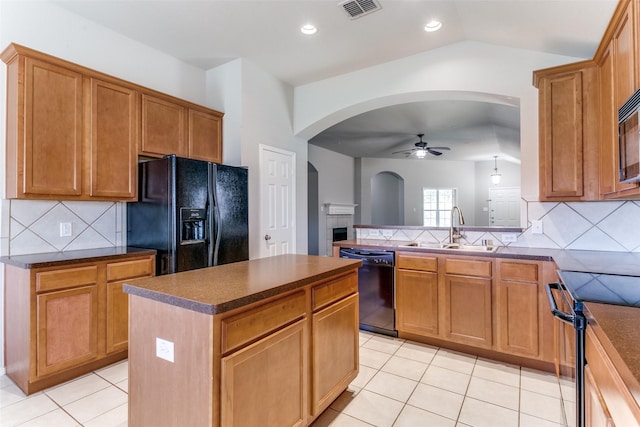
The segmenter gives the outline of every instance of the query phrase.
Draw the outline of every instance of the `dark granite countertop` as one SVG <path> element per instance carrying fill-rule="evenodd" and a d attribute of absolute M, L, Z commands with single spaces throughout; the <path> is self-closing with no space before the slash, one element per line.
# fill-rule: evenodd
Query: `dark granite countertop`
<path fill-rule="evenodd" d="M 636 400 L 640 405 L 640 351 L 640 308 L 590 302 L 585 302 L 587 316 L 589 320 L 589 326 L 598 339 L 620 375 L 624 383 Z"/>
<path fill-rule="evenodd" d="M 411 242 L 403 241 L 395 241 L 368 239 L 352 239 L 333 243 L 333 246 L 377 250 L 439 253 L 441 254 L 522 259 L 544 261 L 554 261 L 560 270 L 580 271 L 607 274 L 618 274 L 636 276 L 640 276 L 640 253 L 597 251 L 515 247 L 507 246 L 499 247 L 496 252 L 457 251 L 453 250 L 402 246 Z"/>
<path fill-rule="evenodd" d="M 25 269 L 31 269 L 73 264 L 106 260 L 116 257 L 126 257 L 157 254 L 155 250 L 130 247 L 111 247 L 109 248 L 104 248 L 81 250 L 24 255 L 20 255 L 5 257 L 0 257 L 0 262 Z"/>
<path fill-rule="evenodd" d="M 123 288 L 124 292 L 206 314 L 217 314 L 295 289 L 333 275 L 351 270 L 360 266 L 360 260 L 290 254 L 228 264 L 145 279 L 139 279 L 130 284 L 125 283 Z"/>

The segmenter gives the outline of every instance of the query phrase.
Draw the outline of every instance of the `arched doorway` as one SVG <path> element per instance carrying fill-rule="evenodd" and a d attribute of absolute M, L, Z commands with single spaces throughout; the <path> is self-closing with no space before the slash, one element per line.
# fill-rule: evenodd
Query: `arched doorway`
<path fill-rule="evenodd" d="M 404 179 L 398 175 L 392 172 L 380 172 L 371 179 L 371 200 L 372 212 L 371 223 L 377 225 L 404 225 Z"/>

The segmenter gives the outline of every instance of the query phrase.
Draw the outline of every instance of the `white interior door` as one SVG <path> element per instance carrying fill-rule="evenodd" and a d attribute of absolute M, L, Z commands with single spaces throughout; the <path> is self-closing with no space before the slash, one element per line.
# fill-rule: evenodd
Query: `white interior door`
<path fill-rule="evenodd" d="M 295 172 L 296 153 L 260 144 L 260 169 L 261 227 L 262 243 L 260 253 L 261 257 L 271 256 L 295 252 Z"/>
<path fill-rule="evenodd" d="M 520 227 L 520 188 L 511 188 L 493 187 L 489 189 L 489 194 L 490 226 Z"/>

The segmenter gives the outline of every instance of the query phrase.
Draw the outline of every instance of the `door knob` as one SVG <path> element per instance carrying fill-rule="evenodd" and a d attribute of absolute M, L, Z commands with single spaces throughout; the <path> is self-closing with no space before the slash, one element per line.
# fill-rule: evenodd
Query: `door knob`
<path fill-rule="evenodd" d="M 264 238 L 267 242 L 268 241 L 271 239 L 271 236 L 267 234 L 267 235 L 264 236 Z"/>

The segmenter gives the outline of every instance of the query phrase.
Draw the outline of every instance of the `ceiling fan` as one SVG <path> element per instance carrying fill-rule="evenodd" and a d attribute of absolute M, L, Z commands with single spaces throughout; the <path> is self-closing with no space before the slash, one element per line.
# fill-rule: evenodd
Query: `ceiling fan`
<path fill-rule="evenodd" d="M 449 151 L 451 149 L 448 147 L 428 147 L 428 143 L 425 141 L 423 141 L 424 134 L 417 134 L 420 140 L 420 141 L 415 143 L 415 148 L 393 152 L 392 154 L 396 154 L 403 153 L 408 157 L 414 155 L 418 158 L 424 158 L 427 153 L 431 154 L 435 156 L 440 156 L 443 150 Z"/>

